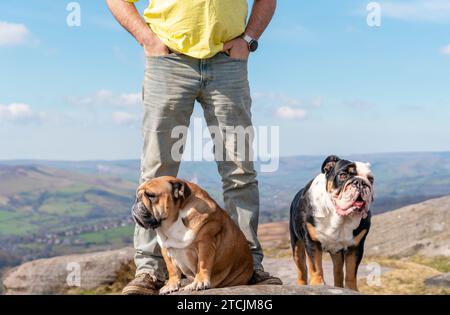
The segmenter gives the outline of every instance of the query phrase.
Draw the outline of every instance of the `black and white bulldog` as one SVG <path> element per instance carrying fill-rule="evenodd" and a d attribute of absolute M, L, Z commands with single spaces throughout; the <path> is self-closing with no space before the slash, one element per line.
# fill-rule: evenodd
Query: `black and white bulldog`
<path fill-rule="evenodd" d="M 371 215 L 370 211 L 374 194 L 374 177 L 372 173 L 370 164 L 345 160 L 335 156 L 329 156 L 322 165 L 322 173 L 310 182 L 295 196 L 290 209 L 290 234 L 294 260 L 297 266 L 299 285 L 307 285 L 307 262 L 310 275 L 310 285 L 317 285 L 324 284 L 322 264 L 322 251 L 329 252 L 333 261 L 334 285 L 338 287 L 344 287 L 344 266 L 345 268 L 345 287 L 357 290 L 357 270 L 363 256 L 364 243 L 370 228 Z"/>

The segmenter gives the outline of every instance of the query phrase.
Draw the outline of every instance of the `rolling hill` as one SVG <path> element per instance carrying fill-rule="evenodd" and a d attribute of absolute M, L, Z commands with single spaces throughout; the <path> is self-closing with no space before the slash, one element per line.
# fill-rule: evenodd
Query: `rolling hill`
<path fill-rule="evenodd" d="M 375 214 L 399 208 L 406 205 L 420 202 L 432 198 L 450 195 L 450 151 L 441 153 L 395 153 L 343 156 L 352 160 L 367 161 L 371 163 L 376 177 L 376 192 L 374 208 Z M 324 156 L 295 156 L 280 158 L 278 171 L 274 173 L 259 173 L 262 218 L 264 222 L 275 221 L 287 218 L 287 211 L 293 196 L 299 190 L 320 171 L 320 167 L 323 161 Z M 8 166 L 27 165 L 38 165 L 68 171 L 75 174 L 84 173 L 93 176 L 104 176 L 120 178 L 133 183 L 137 183 L 140 168 L 138 160 L 65 162 L 51 161 L 25 161 L 0 161 L 0 165 Z M 214 162 L 183 162 L 181 168 L 179 176 L 190 180 L 194 179 L 217 199 L 221 202 L 221 182 Z M 256 169 L 260 170 L 260 163 L 256 163 Z"/>
<path fill-rule="evenodd" d="M 100 230 L 115 227 L 128 226 L 131 222 L 128 216 L 129 208 L 132 203 L 135 190 L 135 184 L 119 178 L 112 178 L 105 176 L 71 172 L 65 170 L 39 165 L 30 165 L 10 166 L 0 165 L 0 253 L 10 252 L 25 259 L 64 253 L 63 248 L 74 246 L 81 242 L 77 235 L 87 232 L 96 232 Z"/>
<path fill-rule="evenodd" d="M 407 206 L 400 209 L 379 215 L 373 218 L 373 222 L 374 229 L 368 237 L 366 247 L 366 254 L 369 256 L 378 256 L 398 258 L 417 255 L 428 256 L 445 256 L 450 257 L 450 196 L 434 199 L 417 204 Z"/>

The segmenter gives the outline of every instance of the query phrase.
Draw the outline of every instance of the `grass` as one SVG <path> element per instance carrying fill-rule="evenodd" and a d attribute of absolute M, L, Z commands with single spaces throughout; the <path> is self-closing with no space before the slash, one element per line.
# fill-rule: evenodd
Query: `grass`
<path fill-rule="evenodd" d="M 69 196 L 75 193 L 81 193 L 91 188 L 92 188 L 92 186 L 87 184 L 79 183 L 77 183 L 70 186 L 66 187 L 62 190 L 54 191 L 57 193 L 63 196 L 66 196 L 71 197 Z"/>
<path fill-rule="evenodd" d="M 366 263 L 371 263 L 375 262 L 393 269 L 381 276 L 381 286 L 369 286 L 366 281 L 360 281 L 359 288 L 361 292 L 366 294 L 387 295 L 432 295 L 436 294 L 443 295 L 450 295 L 450 289 L 444 288 L 426 286 L 424 281 L 429 278 L 440 274 L 440 271 L 427 265 L 421 264 L 414 262 L 415 258 L 402 259 L 398 260 L 383 258 L 375 258 L 371 257 L 362 261 Z M 430 265 L 441 265 L 439 257 L 434 263 L 435 258 L 429 258 L 426 262 Z"/>
<path fill-rule="evenodd" d="M 41 250 L 45 248 L 45 245 L 43 244 L 33 243 L 29 243 L 27 244 L 22 244 L 18 246 L 18 247 L 22 249 L 35 250 Z"/>
<path fill-rule="evenodd" d="M 0 235 L 3 236 L 17 236 L 24 235 L 28 233 L 32 233 L 37 231 L 38 227 L 29 223 L 21 221 L 15 221 L 10 220 L 6 221 L 1 221 L 0 224 Z"/>
<path fill-rule="evenodd" d="M 0 211 L 0 236 L 18 236 L 37 231 L 38 230 L 37 226 L 33 225 L 32 223 L 28 222 L 29 216 L 23 213 L 1 210 Z"/>
<path fill-rule="evenodd" d="M 24 215 L 16 212 L 15 212 L 4 210 L 0 210 L 0 222 L 7 221 L 19 218 L 20 217 Z"/>
<path fill-rule="evenodd" d="M 417 256 L 400 259 L 392 259 L 377 257 L 369 257 L 364 259 L 363 263 L 367 264 L 372 263 L 377 263 L 383 267 L 387 267 L 391 269 L 381 276 L 381 286 L 369 286 L 365 280 L 359 282 L 359 291 L 364 294 L 385 295 L 428 295 L 433 294 L 446 295 L 450 295 L 450 289 L 446 288 L 433 287 L 425 285 L 424 281 L 429 278 L 443 273 L 450 272 L 450 258 L 443 256 L 429 257 Z M 288 244 L 280 244 L 276 246 L 263 246 L 266 257 L 275 258 L 292 258 L 292 252 Z M 324 255 L 324 259 L 329 259 L 328 255 Z"/>
<path fill-rule="evenodd" d="M 99 244 L 112 244 L 123 243 L 123 238 L 130 238 L 133 236 L 134 226 L 130 225 L 131 226 L 120 227 L 114 228 L 107 230 L 102 231 L 85 233 L 80 235 L 80 239 L 88 243 Z"/>
<path fill-rule="evenodd" d="M 87 215 L 92 208 L 92 206 L 88 204 L 81 202 L 67 202 L 66 200 L 58 199 L 51 199 L 38 209 L 40 211 L 49 214 L 54 214 L 61 215 L 69 217 L 82 217 Z"/>
<path fill-rule="evenodd" d="M 450 258 L 445 256 L 428 257 L 422 256 L 415 256 L 410 259 L 413 262 L 433 268 L 441 272 L 446 273 L 450 272 Z"/>

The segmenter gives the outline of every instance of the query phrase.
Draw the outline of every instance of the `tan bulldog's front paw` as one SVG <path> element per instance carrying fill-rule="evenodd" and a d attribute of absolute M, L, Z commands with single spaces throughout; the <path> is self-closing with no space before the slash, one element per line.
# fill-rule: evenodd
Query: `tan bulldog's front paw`
<path fill-rule="evenodd" d="M 314 277 L 313 275 L 311 278 L 310 285 L 312 286 L 316 286 L 325 285 L 325 283 L 323 277 L 319 276 Z"/>
<path fill-rule="evenodd" d="M 187 291 L 194 291 L 205 290 L 210 288 L 211 284 L 209 280 L 206 280 L 194 279 L 194 281 L 190 284 L 184 287 L 182 290 Z"/>
<path fill-rule="evenodd" d="M 165 295 L 170 294 L 174 292 L 179 291 L 180 287 L 180 281 L 169 281 L 165 286 L 160 289 L 159 294 L 161 295 Z"/>

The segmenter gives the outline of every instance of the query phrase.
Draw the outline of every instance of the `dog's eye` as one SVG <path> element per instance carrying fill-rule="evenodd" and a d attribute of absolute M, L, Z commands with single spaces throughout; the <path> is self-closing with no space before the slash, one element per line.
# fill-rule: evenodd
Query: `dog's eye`
<path fill-rule="evenodd" d="M 342 181 L 347 180 L 349 176 L 349 174 L 347 173 L 340 173 L 339 176 L 339 180 Z"/>
<path fill-rule="evenodd" d="M 369 176 L 368 179 L 371 184 L 375 183 L 374 182 L 374 177 L 373 176 Z"/>
<path fill-rule="evenodd" d="M 149 194 L 147 195 L 150 202 L 155 203 L 157 200 L 157 196 L 153 194 Z"/>

